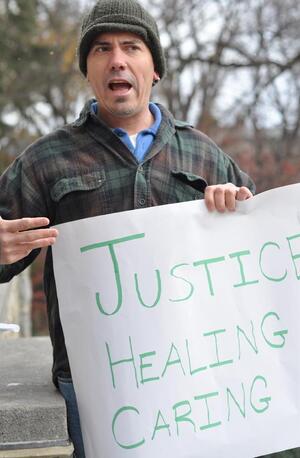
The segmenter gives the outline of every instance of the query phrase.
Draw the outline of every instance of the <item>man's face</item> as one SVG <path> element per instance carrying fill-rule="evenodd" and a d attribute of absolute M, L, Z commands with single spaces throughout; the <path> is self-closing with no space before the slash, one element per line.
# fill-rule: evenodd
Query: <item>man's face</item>
<path fill-rule="evenodd" d="M 148 106 L 153 80 L 159 77 L 154 70 L 154 66 L 151 52 L 143 41 L 138 35 L 126 32 L 118 32 L 114 33 L 103 33 L 97 36 L 92 45 L 87 58 L 87 77 L 97 100 L 99 102 L 100 116 L 113 127 L 117 126 L 119 118 L 136 118 L 145 114 L 148 110 Z"/>

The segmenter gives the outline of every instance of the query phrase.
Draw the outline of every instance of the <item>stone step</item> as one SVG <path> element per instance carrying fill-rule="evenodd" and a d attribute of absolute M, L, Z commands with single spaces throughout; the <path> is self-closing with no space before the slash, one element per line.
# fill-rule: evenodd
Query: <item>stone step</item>
<path fill-rule="evenodd" d="M 25 338 L 0 340 L 0 458 L 59 457 L 71 457 L 73 448 L 68 438 L 65 403 L 62 397 L 51 382 L 52 349 L 49 337 L 36 337 L 34 338 Z"/>

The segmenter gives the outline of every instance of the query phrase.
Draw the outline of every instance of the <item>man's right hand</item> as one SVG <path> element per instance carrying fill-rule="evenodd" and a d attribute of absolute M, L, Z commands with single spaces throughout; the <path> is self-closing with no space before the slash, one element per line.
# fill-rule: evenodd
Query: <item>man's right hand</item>
<path fill-rule="evenodd" d="M 55 243 L 58 232 L 55 228 L 42 228 L 49 225 L 49 219 L 44 217 L 26 218 L 11 220 L 5 220 L 0 217 L 0 264 L 12 264 L 27 256 L 33 249 L 45 247 L 52 245 Z"/>

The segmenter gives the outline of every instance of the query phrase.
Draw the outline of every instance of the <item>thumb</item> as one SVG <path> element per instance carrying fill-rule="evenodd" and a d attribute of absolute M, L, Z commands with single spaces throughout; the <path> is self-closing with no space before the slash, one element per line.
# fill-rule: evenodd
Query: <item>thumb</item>
<path fill-rule="evenodd" d="M 240 187 L 236 195 L 236 200 L 243 201 L 248 199 L 254 195 L 252 193 L 247 187 L 243 186 L 241 187 Z"/>

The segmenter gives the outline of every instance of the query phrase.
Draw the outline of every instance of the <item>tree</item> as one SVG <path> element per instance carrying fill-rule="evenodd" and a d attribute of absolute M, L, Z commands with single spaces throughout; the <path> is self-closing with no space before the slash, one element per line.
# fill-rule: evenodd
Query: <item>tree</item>
<path fill-rule="evenodd" d="M 249 142 L 254 149 L 252 172 L 258 181 L 260 190 L 276 185 L 274 178 L 279 177 L 278 185 L 300 178 L 300 169 L 298 165 L 300 125 L 300 5 L 298 0 L 239 0 L 152 0 L 153 10 L 159 22 L 168 60 L 168 76 L 163 82 L 159 93 L 176 117 L 190 120 L 199 128 L 218 140 L 225 136 L 226 140 L 225 145 L 229 145 L 229 130 L 224 136 L 224 129 L 239 129 L 241 140 Z M 266 155 L 271 154 L 276 169 L 271 180 L 263 171 L 262 167 L 265 163 Z M 282 174 L 283 169 L 292 171 L 293 178 L 287 174 Z M 144 0 L 144 4 L 150 8 L 150 0 Z"/>
<path fill-rule="evenodd" d="M 68 121 L 77 113 L 79 95 L 84 93 L 83 82 L 77 69 L 76 48 L 77 40 L 82 14 L 82 10 L 77 0 L 1 0 L 0 7 L 0 26 L 2 55 L 0 65 L 0 130 L 1 138 L 0 145 L 1 149 L 0 154 L 4 166 L 16 153 L 20 151 L 35 138 Z"/>

